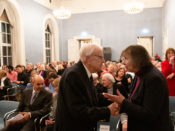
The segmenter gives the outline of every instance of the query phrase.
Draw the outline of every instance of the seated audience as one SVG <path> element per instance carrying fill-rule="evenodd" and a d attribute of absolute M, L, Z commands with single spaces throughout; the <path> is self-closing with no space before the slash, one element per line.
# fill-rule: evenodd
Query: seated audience
<path fill-rule="evenodd" d="M 5 70 L 0 70 L 0 100 L 3 100 L 5 95 L 7 95 L 7 89 L 12 87 L 12 85 L 9 78 L 8 79 L 7 74 Z"/>
<path fill-rule="evenodd" d="M 102 93 L 102 89 L 101 91 L 102 86 L 99 81 L 98 78 L 98 74 L 96 73 L 92 73 L 93 80 L 94 86 L 96 89 L 98 93 Z"/>
<path fill-rule="evenodd" d="M 15 83 L 20 87 L 18 88 L 22 90 L 25 89 L 26 86 L 28 82 L 29 82 L 26 74 L 25 71 L 24 72 L 21 65 L 17 65 L 16 68 L 18 74 L 17 81 Z"/>
<path fill-rule="evenodd" d="M 56 92 L 53 86 L 52 85 L 53 80 L 57 78 L 58 77 L 56 73 L 54 72 L 49 72 L 48 77 L 45 81 L 46 88 L 47 86 L 51 92 L 54 93 Z"/>
<path fill-rule="evenodd" d="M 13 66 L 9 66 L 11 65 L 7 66 L 6 70 L 7 72 L 7 76 L 10 80 L 12 82 L 16 82 L 17 80 L 17 72 L 15 72 Z"/>
<path fill-rule="evenodd" d="M 30 83 L 27 83 L 26 89 L 31 89 L 29 88 L 33 89 L 33 84 L 32 84 L 34 80 L 35 75 L 36 75 L 40 74 L 35 70 L 33 70 L 30 75 Z"/>
<path fill-rule="evenodd" d="M 58 92 L 59 88 L 60 78 L 56 78 L 53 82 L 53 85 L 56 91 L 56 92 L 53 96 L 53 98 L 52 109 L 50 113 L 49 118 L 48 120 L 45 120 L 45 124 L 46 126 L 45 131 L 53 131 L 53 129 L 55 122 L 56 107 L 57 106 Z"/>
<path fill-rule="evenodd" d="M 111 76 L 113 75 L 109 73 L 105 73 L 102 77 L 102 83 L 103 87 L 101 89 L 101 93 L 104 92 L 111 94 L 115 94 L 116 96 L 116 88 L 114 86 L 115 80 L 113 76 Z"/>
<path fill-rule="evenodd" d="M 24 91 L 22 95 L 22 98 L 16 111 L 18 118 L 17 117 L 11 118 L 12 119 L 8 120 L 7 125 L 3 130 L 4 131 L 31 131 L 35 129 L 34 126 L 34 119 L 45 115 L 50 112 L 50 109 L 52 101 L 52 94 L 47 91 L 43 88 L 44 82 L 43 78 L 41 76 L 37 75 L 34 78 L 33 84 L 34 88 L 33 89 L 25 90 Z"/>
<path fill-rule="evenodd" d="M 125 68 L 121 66 L 118 70 L 116 74 L 115 81 L 116 79 L 115 86 L 118 87 L 116 88 L 120 90 L 123 95 L 127 98 L 128 98 L 129 91 L 128 84 L 129 86 L 128 81 L 128 79 L 126 77 Z"/>

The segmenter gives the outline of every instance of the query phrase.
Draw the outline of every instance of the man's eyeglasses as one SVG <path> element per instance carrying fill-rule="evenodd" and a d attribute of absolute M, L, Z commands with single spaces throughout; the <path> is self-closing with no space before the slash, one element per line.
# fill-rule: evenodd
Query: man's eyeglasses
<path fill-rule="evenodd" d="M 44 83 L 37 83 L 37 86 L 44 85 Z"/>
<path fill-rule="evenodd" d="M 104 59 L 104 56 L 94 55 L 92 56 L 95 56 L 101 59 Z"/>

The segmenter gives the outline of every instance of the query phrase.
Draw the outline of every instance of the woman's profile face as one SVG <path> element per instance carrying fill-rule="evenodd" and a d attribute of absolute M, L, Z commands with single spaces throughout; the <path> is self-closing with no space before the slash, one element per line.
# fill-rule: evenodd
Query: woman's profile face
<path fill-rule="evenodd" d="M 124 57 L 124 61 L 123 62 L 126 67 L 126 69 L 130 72 L 134 72 L 135 74 L 138 70 L 137 69 L 134 65 L 134 63 L 132 57 L 129 55 L 125 55 Z"/>

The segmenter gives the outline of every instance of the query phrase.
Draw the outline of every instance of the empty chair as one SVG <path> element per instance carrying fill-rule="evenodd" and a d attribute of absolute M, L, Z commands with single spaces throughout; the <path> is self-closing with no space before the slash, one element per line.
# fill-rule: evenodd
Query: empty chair
<path fill-rule="evenodd" d="M 12 86 L 12 88 L 8 88 L 7 91 L 7 95 L 4 96 L 4 99 L 7 100 L 12 100 L 16 101 L 16 97 L 18 88 L 17 86 Z"/>

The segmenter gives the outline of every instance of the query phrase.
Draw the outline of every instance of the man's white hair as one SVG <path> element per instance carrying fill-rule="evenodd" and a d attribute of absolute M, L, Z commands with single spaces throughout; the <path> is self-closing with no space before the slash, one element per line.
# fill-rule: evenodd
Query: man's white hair
<path fill-rule="evenodd" d="M 86 58 L 86 56 L 89 56 L 93 54 L 95 49 L 98 48 L 102 49 L 103 48 L 95 44 L 86 44 L 82 46 L 80 50 L 80 60 L 83 62 L 85 62 Z"/>
<path fill-rule="evenodd" d="M 113 76 L 109 73 L 105 73 L 102 77 L 102 78 L 105 77 L 113 83 L 115 83 L 115 80 Z"/>

